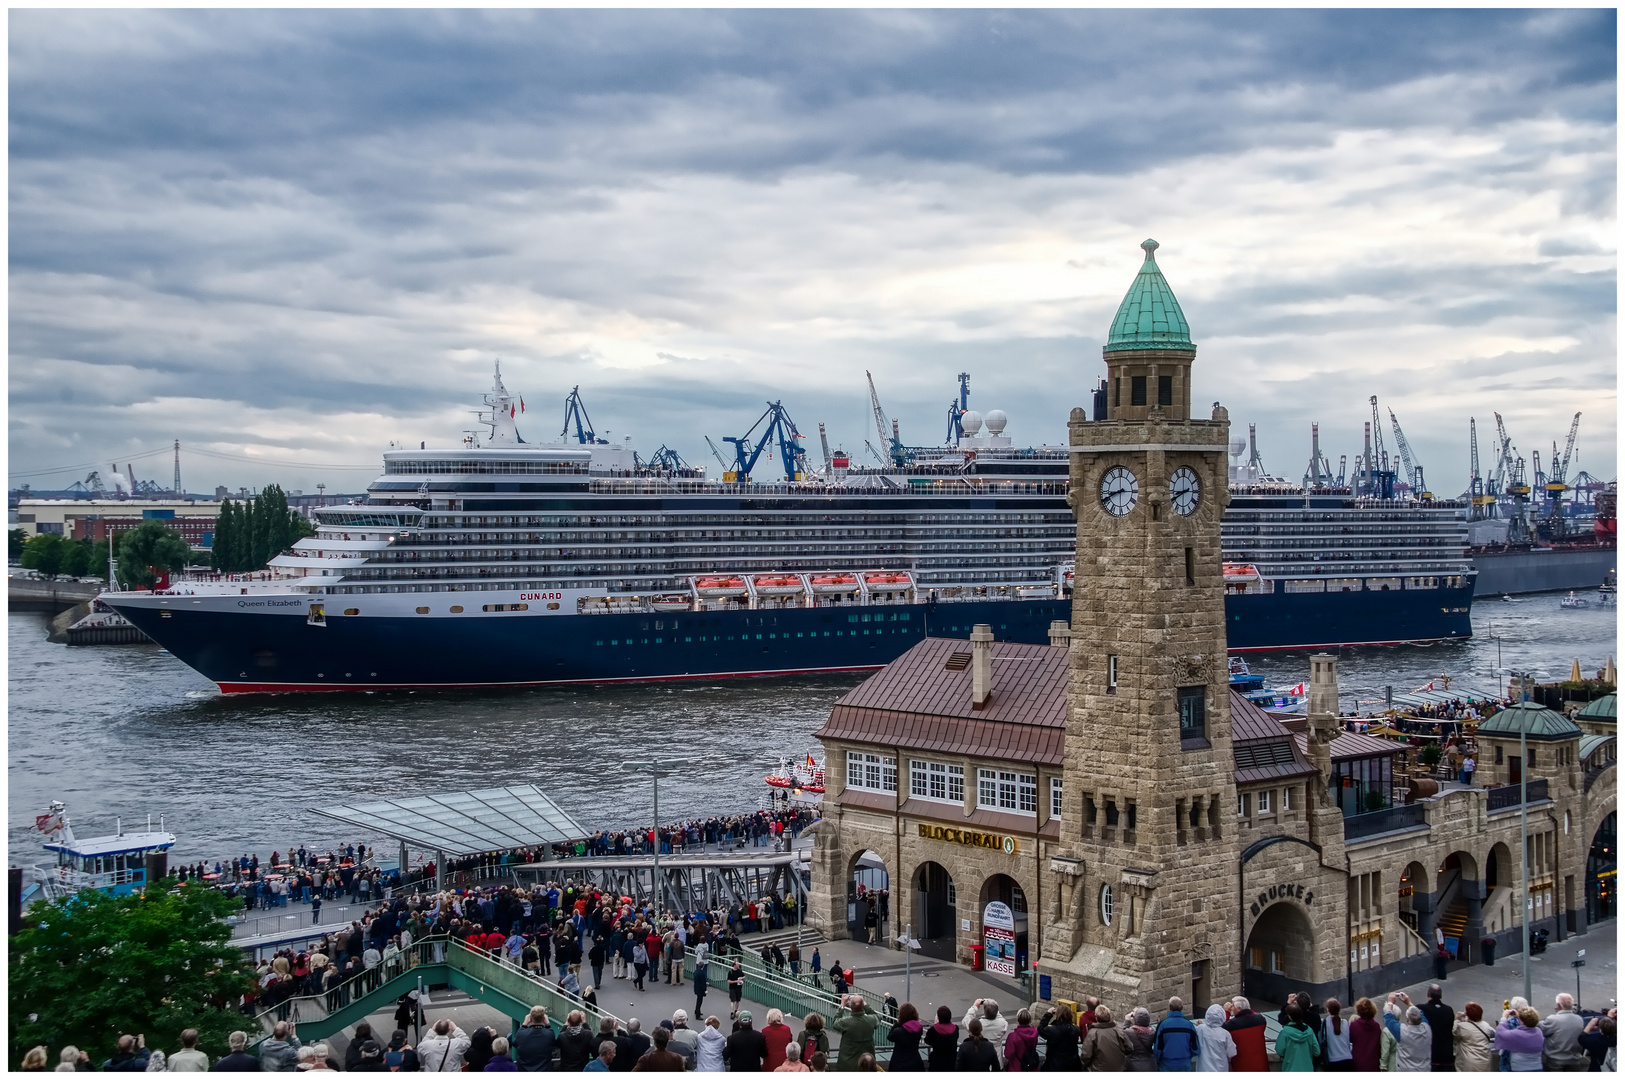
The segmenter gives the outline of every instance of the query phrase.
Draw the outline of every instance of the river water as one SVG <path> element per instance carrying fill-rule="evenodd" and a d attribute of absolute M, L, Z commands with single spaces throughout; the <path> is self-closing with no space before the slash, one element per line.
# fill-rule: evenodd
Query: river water
<path fill-rule="evenodd" d="M 32 815 L 55 798 L 64 801 L 82 837 L 110 832 L 117 814 L 128 824 L 152 815 L 179 837 L 172 854 L 181 861 L 340 843 L 385 840 L 353 835 L 310 809 L 363 799 L 534 782 L 588 828 L 621 828 L 650 820 L 652 784 L 621 763 L 654 758 L 692 763 L 661 781 L 661 818 L 750 810 L 763 803 L 763 777 L 784 756 L 804 756 L 833 703 L 864 676 L 810 676 L 635 686 L 544 688 L 521 691 L 224 697 L 207 681 L 155 645 L 69 647 L 47 643 L 45 615 L 9 614 L 9 837 L 14 865 L 39 855 Z M 1458 644 L 1347 649 L 1339 657 L 1343 702 L 1381 702 L 1385 685 L 1401 693 L 1448 673 L 1456 690 L 1494 692 L 1505 683 L 1497 669 L 1529 669 L 1542 678 L 1563 679 L 1576 658 L 1589 677 L 1617 652 L 1615 608 L 1561 609 L 1557 594 L 1511 601 L 1481 600 L 1473 608 L 1474 639 Z M 1248 658 L 1271 685 L 1291 685 L 1308 678 L 1307 653 L 1278 653 Z"/>

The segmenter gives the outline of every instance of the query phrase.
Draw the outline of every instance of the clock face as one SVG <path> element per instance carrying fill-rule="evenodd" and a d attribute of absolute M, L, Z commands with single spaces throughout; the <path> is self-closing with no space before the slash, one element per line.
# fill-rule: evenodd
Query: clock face
<path fill-rule="evenodd" d="M 1100 495 L 1103 506 L 1110 515 L 1123 516 L 1132 511 L 1137 504 L 1139 489 L 1139 483 L 1133 472 L 1123 466 L 1114 466 L 1106 472 L 1101 482 Z"/>
<path fill-rule="evenodd" d="M 1170 482 L 1169 496 L 1173 507 L 1181 516 L 1189 516 L 1195 512 L 1200 500 L 1200 480 L 1195 471 L 1188 467 L 1181 467 L 1173 473 Z"/>

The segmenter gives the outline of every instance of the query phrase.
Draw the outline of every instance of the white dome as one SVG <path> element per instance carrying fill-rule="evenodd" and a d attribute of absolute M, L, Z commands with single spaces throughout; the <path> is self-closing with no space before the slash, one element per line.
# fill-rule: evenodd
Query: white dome
<path fill-rule="evenodd" d="M 1247 447 L 1246 441 L 1237 439 L 1230 442 L 1228 447 L 1230 456 L 1239 456 L 1246 451 Z"/>
<path fill-rule="evenodd" d="M 976 436 L 981 429 L 983 422 L 982 416 L 974 410 L 968 410 L 961 415 L 961 426 L 963 435 L 970 437 Z"/>
<path fill-rule="evenodd" d="M 995 408 L 986 414 L 985 421 L 988 432 L 992 436 L 999 436 L 1008 424 L 1008 418 L 1005 412 Z"/>

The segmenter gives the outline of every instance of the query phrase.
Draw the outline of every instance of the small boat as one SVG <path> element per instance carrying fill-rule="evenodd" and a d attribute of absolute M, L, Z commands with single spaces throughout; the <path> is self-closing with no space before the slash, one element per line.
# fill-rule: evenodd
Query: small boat
<path fill-rule="evenodd" d="M 753 579 L 753 584 L 757 593 L 763 595 L 784 595 L 805 592 L 805 587 L 798 577 L 787 575 L 762 575 Z"/>
<path fill-rule="evenodd" d="M 820 593 L 850 593 L 858 591 L 859 585 L 856 575 L 852 574 L 826 574 L 810 577 L 810 583 L 814 591 Z"/>
<path fill-rule="evenodd" d="M 62 802 L 53 802 L 35 821 L 37 830 L 47 836 L 41 847 L 56 856 L 55 865 L 41 864 L 34 867 L 35 881 L 24 889 L 23 903 L 42 894 L 47 900 L 72 895 L 86 888 L 116 895 L 126 895 L 143 890 L 146 884 L 146 855 L 167 852 L 177 838 L 161 828 L 152 830 L 150 818 L 144 831 L 125 833 L 120 823 L 114 835 L 82 839 L 76 838 Z"/>
<path fill-rule="evenodd" d="M 1229 661 L 1229 684 L 1232 689 L 1245 693 L 1251 691 L 1257 691 L 1263 688 L 1264 680 L 1263 676 L 1252 674 L 1246 660 L 1240 656 L 1230 656 Z"/>
<path fill-rule="evenodd" d="M 888 587 L 897 588 L 911 588 L 913 583 L 911 578 L 907 573 L 881 571 L 865 573 L 864 578 L 866 585 L 872 590 L 878 589 L 884 592 Z"/>
<path fill-rule="evenodd" d="M 657 611 L 676 611 L 685 610 L 690 607 L 692 603 L 691 599 L 687 594 L 675 593 L 653 595 L 650 601 L 653 608 Z"/>
<path fill-rule="evenodd" d="M 781 759 L 779 770 L 764 778 L 768 785 L 778 789 L 822 795 L 824 791 L 825 771 L 824 766 L 810 751 L 802 762 L 793 763 L 787 759 Z"/>
<path fill-rule="evenodd" d="M 749 592 L 744 579 L 739 577 L 708 577 L 695 579 L 695 588 L 700 596 L 715 597 L 742 596 Z"/>
<path fill-rule="evenodd" d="M 1561 608 L 1585 608 L 1589 606 L 1589 602 L 1584 598 L 1579 596 L 1572 591 L 1560 601 Z"/>
<path fill-rule="evenodd" d="M 1263 578 L 1255 565 L 1249 564 L 1227 563 L 1222 566 L 1225 593 L 1244 593 L 1261 590 Z"/>

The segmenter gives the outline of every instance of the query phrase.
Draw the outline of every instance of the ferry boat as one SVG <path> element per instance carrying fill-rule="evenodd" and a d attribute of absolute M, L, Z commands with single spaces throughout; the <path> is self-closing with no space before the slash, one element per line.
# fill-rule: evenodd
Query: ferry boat
<path fill-rule="evenodd" d="M 1066 500 L 1070 454 L 1065 447 L 1014 448 L 1002 412 L 964 412 L 957 443 L 870 470 L 843 464 L 812 474 L 800 458 L 784 461 L 785 481 L 709 480 L 700 469 L 647 468 L 627 446 L 592 440 L 533 445 L 518 433 L 516 403 L 498 371 L 480 417 L 489 432 L 454 449 L 390 449 L 364 504 L 319 508 L 316 534 L 271 561 L 269 576 L 249 581 L 183 581 L 166 589 L 104 593 L 105 603 L 227 693 L 480 687 L 878 669 L 925 636 L 963 636 L 983 622 L 1002 640 L 1043 644 L 1052 621 L 1070 621 L 1076 524 Z M 1343 492 L 1237 488 L 1224 521 L 1229 645 L 1234 651 L 1467 637 L 1472 584 L 1463 528 L 1450 503 L 1373 502 Z"/>
<path fill-rule="evenodd" d="M 161 828 L 152 829 L 150 818 L 144 831 L 125 833 L 119 821 L 115 834 L 85 839 L 76 838 L 62 802 L 53 802 L 36 820 L 36 829 L 47 836 L 41 847 L 55 855 L 55 862 L 38 864 L 33 868 L 33 880 L 24 886 L 23 905 L 40 896 L 49 899 L 72 895 L 84 889 L 91 889 L 124 896 L 142 890 L 146 884 L 146 854 L 169 851 L 177 837 Z"/>

